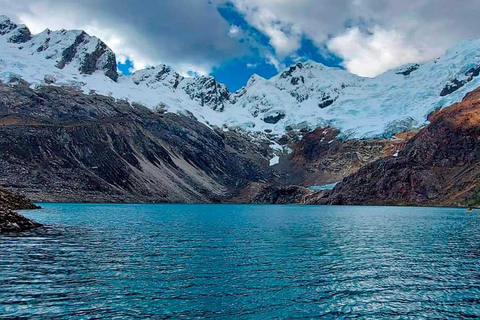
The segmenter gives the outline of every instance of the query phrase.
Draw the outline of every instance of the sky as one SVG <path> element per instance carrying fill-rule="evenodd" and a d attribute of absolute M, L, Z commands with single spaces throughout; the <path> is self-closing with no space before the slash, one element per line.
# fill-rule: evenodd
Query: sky
<path fill-rule="evenodd" d="M 343 68 L 358 75 L 372 77 L 392 68 L 408 63 L 423 62 L 437 58 L 447 49 L 461 39 L 470 38 L 480 38 L 480 1 L 476 0 L 304 0 L 187 0 L 162 1 L 151 0 L 0 0 L 0 13 L 27 25 L 34 34 L 46 29 L 81 29 L 103 40 L 117 54 L 118 68 L 124 75 L 152 65 L 167 64 L 184 76 L 212 75 L 225 84 L 233 91 L 242 87 L 251 75 L 256 74 L 269 78 L 288 66 L 299 61 L 313 60 L 329 66 Z"/>

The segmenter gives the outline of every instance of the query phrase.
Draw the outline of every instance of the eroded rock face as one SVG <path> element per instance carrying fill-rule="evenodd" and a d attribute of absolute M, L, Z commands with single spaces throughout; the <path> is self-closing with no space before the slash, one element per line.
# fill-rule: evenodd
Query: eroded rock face
<path fill-rule="evenodd" d="M 308 186 L 315 185 L 322 185 L 340 181 L 350 174 L 355 172 L 365 165 L 383 157 L 390 156 L 397 153 L 404 147 L 406 139 L 413 134 L 409 133 L 400 134 L 395 140 L 383 139 L 350 140 L 338 139 L 339 131 L 335 129 L 327 127 L 328 128 L 318 128 L 305 134 L 299 142 L 294 145 L 293 151 L 284 162 L 282 168 L 288 175 L 287 179 L 288 183 L 304 185 Z"/>
<path fill-rule="evenodd" d="M 434 206 L 438 205 L 455 206 L 478 206 L 480 202 L 480 90 L 478 89 L 466 96 L 462 102 L 435 113 L 430 116 L 431 123 L 416 134 L 405 146 L 396 158 L 390 157 L 378 160 L 366 166 L 343 180 L 327 198 L 317 199 L 316 203 L 344 204 L 387 205 L 419 205 Z"/>
<path fill-rule="evenodd" d="M 232 132 L 223 134 L 185 116 L 158 113 L 141 106 L 105 96 L 84 94 L 71 88 L 47 86 L 34 90 L 20 83 L 16 85 L 0 85 L 0 183 L 15 191 L 19 191 L 36 201 L 153 202 L 211 202 L 224 201 L 230 194 L 250 181 L 265 180 L 272 176 L 272 171 L 268 166 L 268 153 L 245 138 Z"/>
<path fill-rule="evenodd" d="M 9 209 L 0 207 L 0 233 L 22 232 L 34 229 L 42 226 L 42 225 L 24 217 L 21 215 Z"/>

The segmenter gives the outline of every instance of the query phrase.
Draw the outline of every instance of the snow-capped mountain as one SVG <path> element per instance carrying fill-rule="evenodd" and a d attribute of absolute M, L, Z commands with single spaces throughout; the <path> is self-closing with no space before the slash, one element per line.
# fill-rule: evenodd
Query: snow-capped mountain
<path fill-rule="evenodd" d="M 225 85 L 219 83 L 212 77 L 183 77 L 165 65 L 140 70 L 129 76 L 117 74 L 115 55 L 102 41 L 79 30 L 44 31 L 33 36 L 26 26 L 13 23 L 8 17 L 0 16 L 0 80 L 8 83 L 13 79 L 22 78 L 32 86 L 45 85 L 65 85 L 79 87 L 86 93 L 95 92 L 143 104 L 151 108 L 161 107 L 173 112 L 188 113 L 204 123 L 226 128 L 241 128 L 251 132 L 270 132 L 280 136 L 287 130 L 330 125 L 339 129 L 343 136 L 354 138 L 369 138 L 387 136 L 424 125 L 429 113 L 436 109 L 461 100 L 464 95 L 479 85 L 477 78 L 480 72 L 480 40 L 466 40 L 459 43 L 436 60 L 422 64 L 410 64 L 384 73 L 374 78 L 364 78 L 338 68 L 332 68 L 310 61 L 294 65 L 268 80 L 256 75 L 251 77 L 245 87 L 231 94 Z"/>

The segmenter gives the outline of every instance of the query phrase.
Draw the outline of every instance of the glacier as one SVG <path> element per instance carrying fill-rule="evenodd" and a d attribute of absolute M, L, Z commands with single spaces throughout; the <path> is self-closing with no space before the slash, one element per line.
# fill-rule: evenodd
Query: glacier
<path fill-rule="evenodd" d="M 209 126 L 214 126 L 228 130 L 243 130 L 255 136 L 266 135 L 277 138 L 290 131 L 330 126 L 340 130 L 340 138 L 349 139 L 376 138 L 389 138 L 400 132 L 419 128 L 428 123 L 428 115 L 433 111 L 460 101 L 466 93 L 478 87 L 478 76 L 480 72 L 480 39 L 462 40 L 436 60 L 420 64 L 409 64 L 386 72 L 374 78 L 361 77 L 339 68 L 332 68 L 313 61 L 300 62 L 287 68 L 272 78 L 266 79 L 254 74 L 243 87 L 234 93 L 210 76 L 183 77 L 165 64 L 137 71 L 130 75 L 117 74 L 115 54 L 99 39 L 79 30 L 44 31 L 33 36 L 26 26 L 14 23 L 7 16 L 0 16 L 0 80 L 7 83 L 22 79 L 33 87 L 45 85 L 70 86 L 88 93 L 96 93 L 141 104 L 150 108 L 187 115 Z"/>

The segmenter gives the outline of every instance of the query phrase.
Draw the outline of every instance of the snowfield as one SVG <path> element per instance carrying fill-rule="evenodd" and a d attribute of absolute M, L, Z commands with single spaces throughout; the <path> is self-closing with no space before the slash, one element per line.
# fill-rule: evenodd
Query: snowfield
<path fill-rule="evenodd" d="M 365 138 L 390 137 L 396 133 L 420 127 L 427 123 L 427 116 L 434 110 L 461 100 L 466 93 L 478 87 L 478 76 L 480 72 L 480 40 L 469 40 L 461 41 L 436 60 L 422 64 L 410 64 L 386 72 L 374 78 L 360 77 L 341 69 L 328 67 L 312 61 L 295 64 L 269 80 L 256 75 L 252 76 L 245 87 L 231 94 L 225 85 L 219 83 L 212 77 L 184 78 L 165 65 L 140 70 L 131 75 L 117 75 L 114 53 L 100 40 L 77 30 L 45 31 L 37 35 L 30 35 L 27 27 L 11 22 L 8 17 L 0 16 L 0 80 L 7 83 L 17 78 L 22 78 L 32 86 L 47 85 L 63 85 L 76 87 L 87 93 L 94 92 L 142 104 L 152 108 L 161 108 L 171 112 L 187 114 L 208 125 L 226 128 L 239 128 L 254 133 L 267 132 L 279 136 L 290 130 L 328 126 L 338 128 L 343 138 Z"/>

